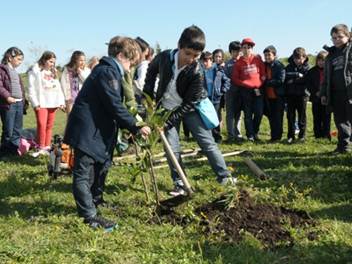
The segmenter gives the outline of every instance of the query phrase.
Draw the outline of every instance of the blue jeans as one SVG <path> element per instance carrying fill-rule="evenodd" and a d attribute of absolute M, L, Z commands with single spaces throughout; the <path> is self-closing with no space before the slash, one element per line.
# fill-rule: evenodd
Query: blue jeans
<path fill-rule="evenodd" d="M 191 131 L 193 138 L 195 138 L 203 153 L 207 156 L 209 163 L 211 167 L 215 173 L 219 182 L 224 178 L 232 176 L 230 172 L 227 168 L 223 157 L 218 147 L 213 138 L 211 130 L 206 129 L 199 115 L 196 111 L 195 111 L 185 114 L 183 119 L 189 130 Z M 178 123 L 177 125 L 169 130 L 165 131 L 165 134 L 175 155 L 179 162 L 182 168 L 184 168 L 181 157 L 181 151 L 179 139 L 179 130 L 180 124 Z M 182 185 L 182 181 L 180 179 L 176 170 L 173 166 L 171 161 L 168 157 L 168 162 L 171 172 L 171 176 L 176 186 L 177 185 Z"/>
<path fill-rule="evenodd" d="M 23 125 L 23 101 L 17 102 L 9 105 L 9 109 L 0 108 L 0 112 L 2 124 L 1 149 L 5 149 L 10 152 L 16 152 L 19 145 L 21 133 Z"/>
<path fill-rule="evenodd" d="M 247 138 L 254 138 L 258 134 L 261 121 L 263 114 L 263 110 L 264 104 L 263 99 L 263 95 L 257 96 L 254 93 L 253 89 L 249 89 L 242 87 L 241 86 L 240 91 L 244 106 L 245 125 L 246 133 Z"/>
<path fill-rule="evenodd" d="M 100 163 L 96 162 L 93 158 L 76 148 L 74 154 L 73 181 L 73 193 L 75 200 L 79 216 L 86 218 L 88 218 L 96 215 L 96 208 L 93 202 L 102 199 L 106 176 L 111 163 L 108 161 L 105 163 Z"/>
<path fill-rule="evenodd" d="M 233 139 L 241 136 L 241 119 L 242 101 L 239 88 L 234 86 L 231 86 L 230 90 L 227 91 L 225 95 L 226 118 L 227 131 L 228 137 L 229 139 Z"/>

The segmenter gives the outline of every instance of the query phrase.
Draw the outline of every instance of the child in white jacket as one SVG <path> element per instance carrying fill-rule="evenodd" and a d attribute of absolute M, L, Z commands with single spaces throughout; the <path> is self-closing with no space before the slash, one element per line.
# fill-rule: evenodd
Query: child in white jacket
<path fill-rule="evenodd" d="M 29 90 L 29 99 L 36 115 L 37 125 L 37 142 L 39 146 L 39 152 L 32 154 L 35 156 L 42 154 L 48 154 L 48 150 L 50 149 L 52 132 L 55 117 L 55 113 L 58 108 L 62 108 L 63 110 L 65 104 L 64 95 L 62 91 L 60 83 L 57 78 L 57 74 L 55 66 L 56 56 L 52 51 L 45 51 L 37 63 L 32 67 L 28 73 L 29 83 L 28 92 Z"/>

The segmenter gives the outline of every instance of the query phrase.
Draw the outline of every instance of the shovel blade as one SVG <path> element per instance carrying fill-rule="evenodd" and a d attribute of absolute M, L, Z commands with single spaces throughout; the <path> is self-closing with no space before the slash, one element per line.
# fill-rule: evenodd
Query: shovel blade
<path fill-rule="evenodd" d="M 170 208 L 177 207 L 177 206 L 189 201 L 191 198 L 190 196 L 186 195 L 177 195 L 179 196 L 172 197 L 168 199 L 161 201 L 160 202 L 160 206 Z"/>

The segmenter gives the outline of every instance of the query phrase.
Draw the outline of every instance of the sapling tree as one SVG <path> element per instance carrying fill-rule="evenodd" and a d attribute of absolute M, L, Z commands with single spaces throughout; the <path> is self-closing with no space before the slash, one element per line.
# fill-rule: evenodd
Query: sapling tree
<path fill-rule="evenodd" d="M 153 155 L 155 151 L 156 146 L 160 139 L 160 135 L 159 131 L 163 127 L 165 122 L 169 116 L 171 112 L 164 109 L 158 107 L 149 96 L 145 94 L 145 100 L 143 100 L 143 109 L 145 117 L 144 121 L 138 121 L 137 124 L 139 126 L 144 126 L 146 125 L 150 127 L 152 132 L 147 139 L 141 137 L 137 137 L 133 138 L 136 153 L 136 159 L 134 163 L 129 168 L 130 172 L 132 176 L 132 181 L 134 182 L 139 174 L 141 176 L 143 185 L 145 192 L 147 202 L 151 199 L 149 198 L 147 182 L 144 176 L 145 172 L 149 174 L 153 192 L 154 192 L 155 196 L 155 202 L 159 205 L 159 196 L 155 172 L 153 164 Z M 135 115 L 138 114 L 136 109 Z"/>

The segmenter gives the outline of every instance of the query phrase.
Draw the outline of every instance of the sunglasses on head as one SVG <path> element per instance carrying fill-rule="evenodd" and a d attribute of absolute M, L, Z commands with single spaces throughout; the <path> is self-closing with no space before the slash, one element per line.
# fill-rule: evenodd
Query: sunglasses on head
<path fill-rule="evenodd" d="M 16 48 L 13 48 L 10 52 L 11 57 L 14 57 L 23 55 L 23 53 L 20 49 Z"/>

